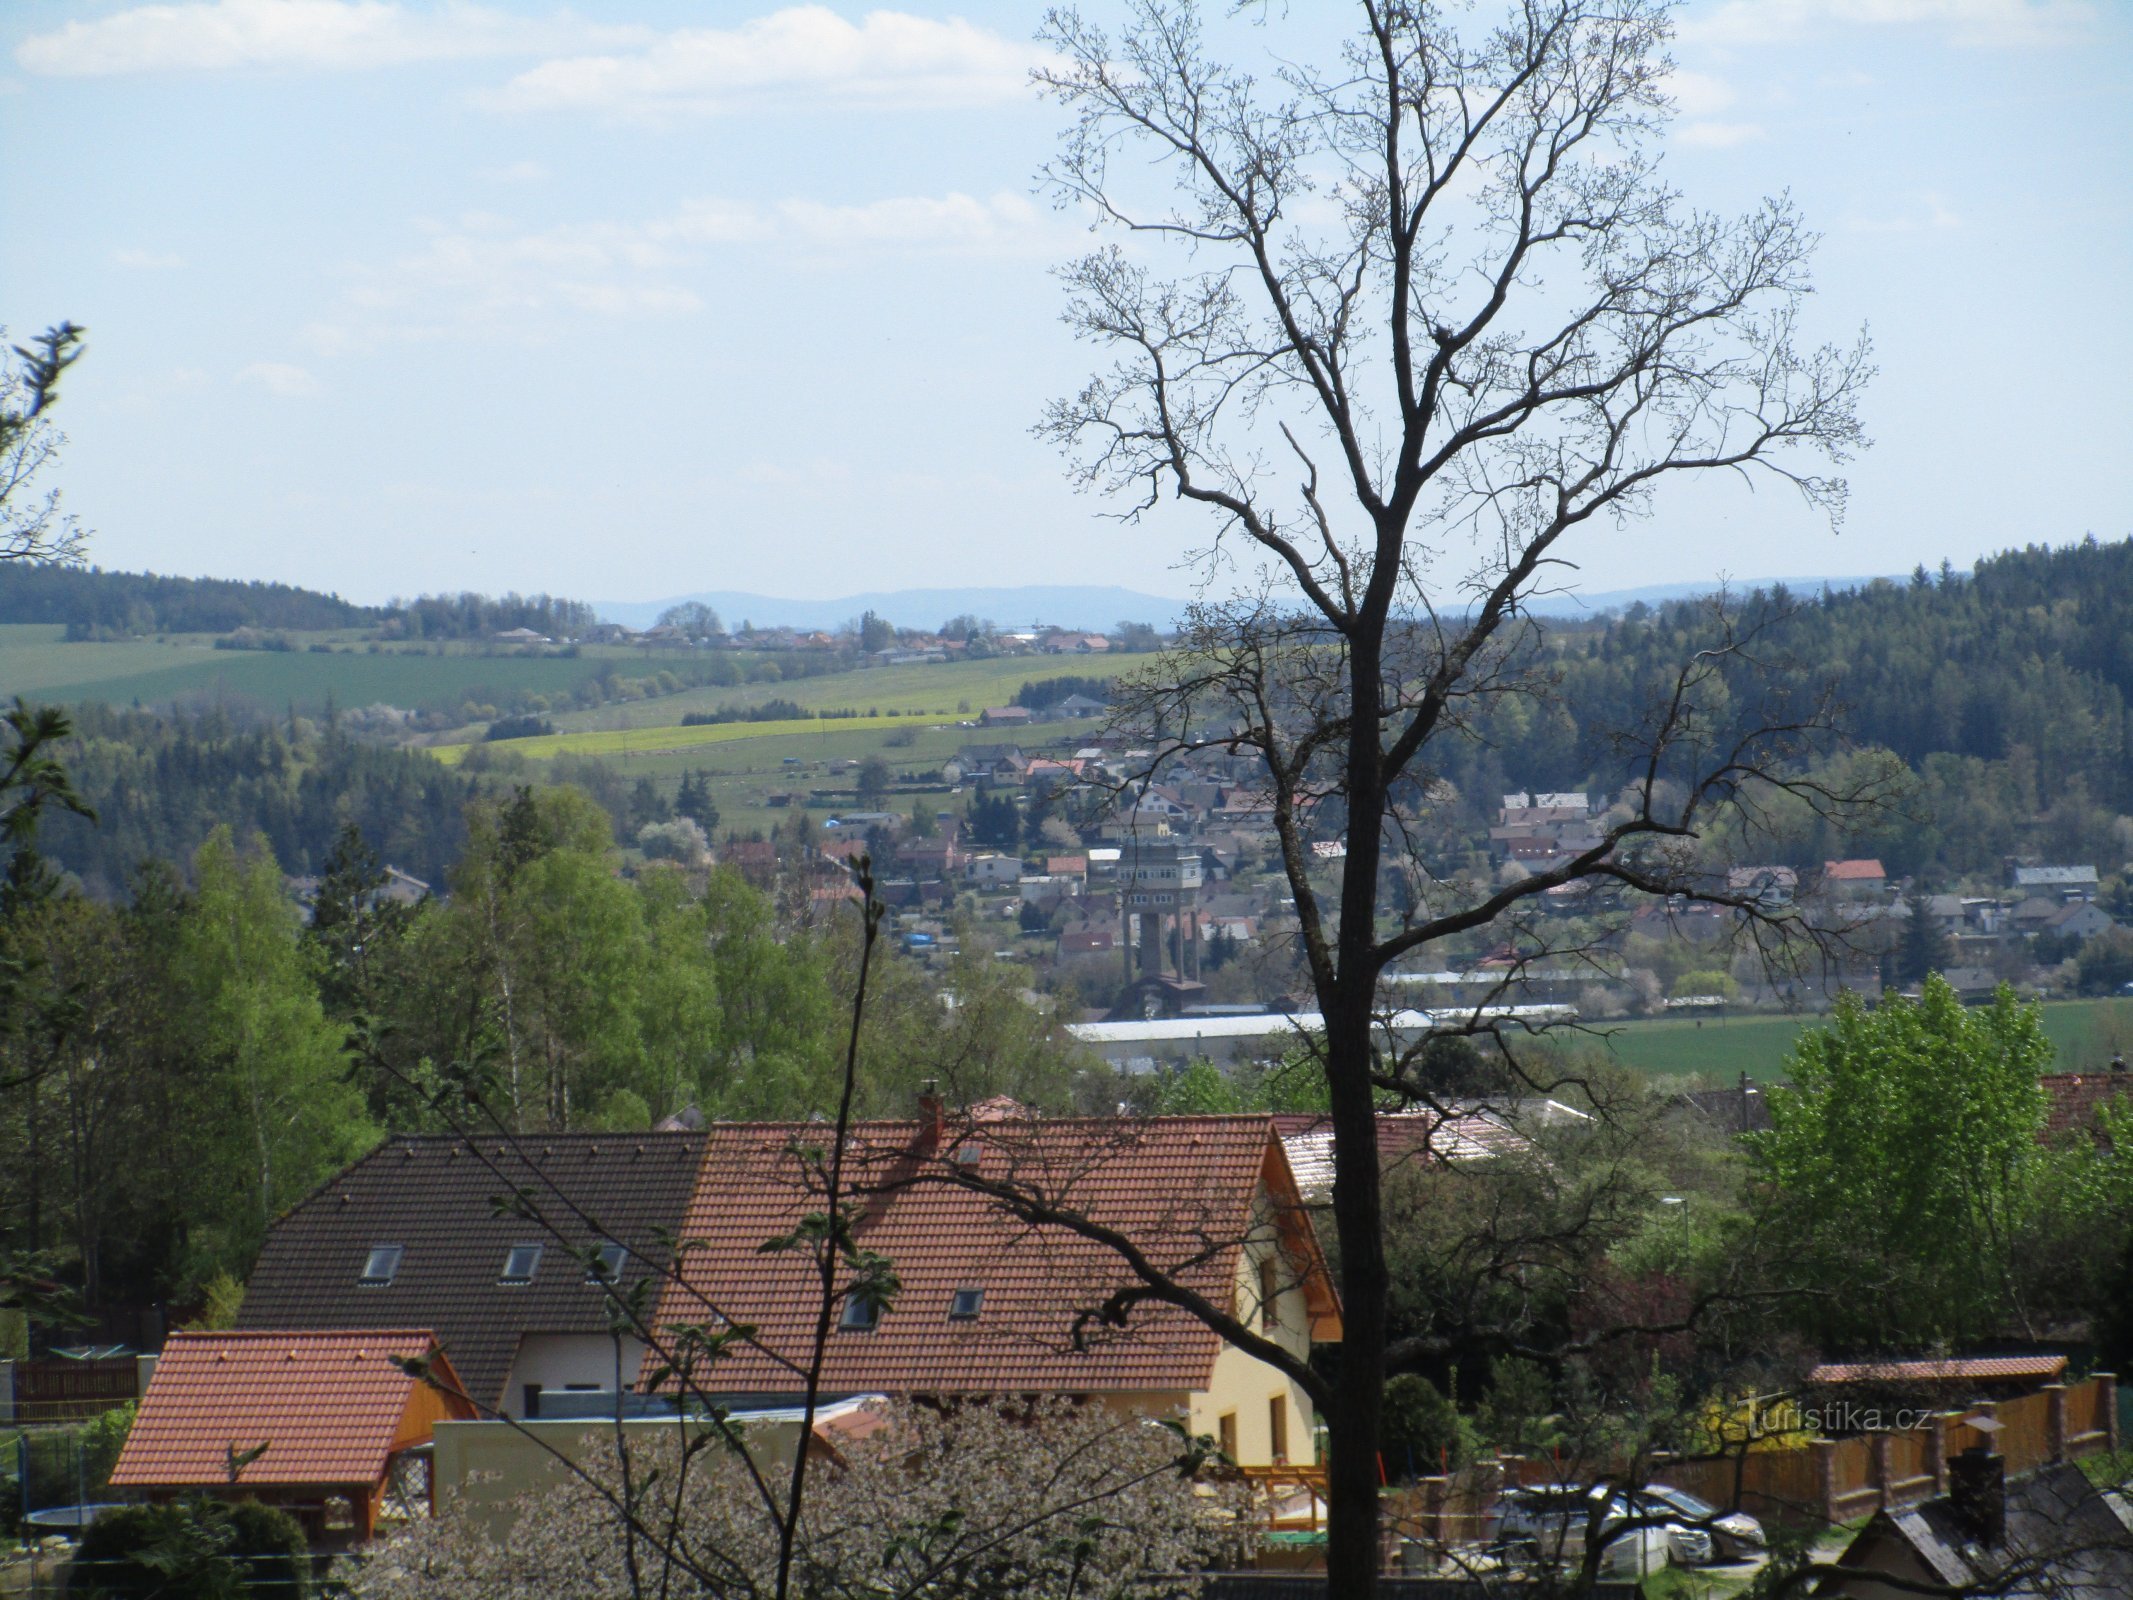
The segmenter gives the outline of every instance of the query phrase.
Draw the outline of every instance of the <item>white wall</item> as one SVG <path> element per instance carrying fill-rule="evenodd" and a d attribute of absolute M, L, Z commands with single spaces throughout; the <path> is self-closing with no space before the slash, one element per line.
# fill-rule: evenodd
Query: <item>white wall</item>
<path fill-rule="evenodd" d="M 524 1417 L 524 1387 L 536 1383 L 546 1390 L 562 1391 L 574 1385 L 585 1385 L 611 1393 L 616 1387 L 616 1357 L 614 1337 L 606 1334 L 534 1334 L 523 1335 L 505 1392 L 504 1411 L 513 1418 Z M 624 1388 L 636 1380 L 645 1350 L 641 1341 L 625 1336 L 621 1341 L 620 1372 Z"/>

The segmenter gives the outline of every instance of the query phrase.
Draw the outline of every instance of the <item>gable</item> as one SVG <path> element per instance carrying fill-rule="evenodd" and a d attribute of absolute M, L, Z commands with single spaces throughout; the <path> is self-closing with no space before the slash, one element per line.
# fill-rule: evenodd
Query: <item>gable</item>
<path fill-rule="evenodd" d="M 519 1341 L 527 1333 L 604 1333 L 608 1326 L 603 1288 L 588 1281 L 583 1251 L 609 1239 L 629 1247 L 620 1278 L 623 1289 L 662 1267 L 696 1179 L 703 1134 L 673 1132 L 611 1135 L 531 1135 L 476 1144 L 449 1136 L 393 1138 L 293 1207 L 272 1227 L 249 1282 L 238 1320 L 239 1329 L 421 1327 L 433 1329 L 474 1401 L 486 1407 L 499 1406 Z M 508 1254 L 515 1245 L 540 1245 L 540 1258 L 527 1282 L 502 1282 Z M 359 1281 L 371 1250 L 396 1245 L 402 1253 L 389 1283 Z M 516 1191 L 533 1197 L 542 1220 L 499 1212 Z"/>
<path fill-rule="evenodd" d="M 833 1331 L 823 1379 L 830 1392 L 938 1393 L 1192 1391 L 1207 1384 L 1222 1342 L 1195 1319 L 1168 1305 L 1139 1304 L 1115 1328 L 1082 1317 L 1134 1281 L 1114 1250 L 1059 1226 L 1022 1221 L 970 1179 L 1074 1210 L 1130 1239 L 1155 1264 L 1228 1310 L 1244 1241 L 1254 1231 L 1270 1145 L 1281 1160 L 1267 1118 L 1047 1119 L 859 1124 L 846 1153 L 847 1179 L 859 1205 L 856 1244 L 889 1258 L 903 1287 L 871 1331 Z M 696 1382 L 713 1393 L 791 1393 L 799 1380 L 776 1356 L 805 1359 L 820 1294 L 804 1252 L 762 1254 L 763 1241 L 788 1232 L 821 1201 L 792 1145 L 826 1138 L 823 1125 L 720 1125 L 709 1130 L 702 1177 L 685 1222 L 681 1282 L 665 1290 L 657 1320 L 667 1326 L 719 1317 L 755 1328 L 765 1349 L 741 1348 Z M 983 1291 L 976 1317 L 952 1316 L 961 1290 Z"/>

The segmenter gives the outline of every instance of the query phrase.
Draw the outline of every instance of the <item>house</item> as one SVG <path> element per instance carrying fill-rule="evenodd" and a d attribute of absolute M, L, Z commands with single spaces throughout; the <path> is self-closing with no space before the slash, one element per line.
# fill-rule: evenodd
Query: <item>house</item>
<path fill-rule="evenodd" d="M 1730 896 L 1749 899 L 1762 909 L 1775 910 L 1791 904 L 1797 892 L 1798 875 L 1795 869 L 1780 865 L 1739 867 L 1728 870 L 1725 889 Z"/>
<path fill-rule="evenodd" d="M 493 637 L 496 643 L 516 645 L 542 645 L 553 643 L 550 638 L 526 627 L 520 627 L 496 633 Z"/>
<path fill-rule="evenodd" d="M 2058 1142 L 2080 1136 L 2100 1138 L 2104 1109 L 2117 1105 L 2121 1113 L 2133 1111 L 2133 1101 L 2120 1106 L 2120 1101 L 2133 1092 L 2133 1072 L 2126 1071 L 2120 1058 L 2105 1072 L 2040 1074 L 2039 1084 L 2046 1097 L 2046 1117 L 2041 1137 L 2048 1142 Z"/>
<path fill-rule="evenodd" d="M 1077 928 L 1062 930 L 1057 938 L 1056 955 L 1062 959 L 1078 956 L 1108 954 L 1117 948 L 1116 930 L 1108 926 L 1089 925 Z"/>
<path fill-rule="evenodd" d="M 1020 857 L 996 853 L 983 853 L 970 856 L 965 863 L 964 876 L 970 884 L 983 888 L 1012 887 L 1020 881 L 1024 871 L 1024 864 Z"/>
<path fill-rule="evenodd" d="M 1033 720 L 1031 711 L 1027 707 L 1017 706 L 985 708 L 980 715 L 980 725 L 988 728 L 997 727 L 1026 726 Z"/>
<path fill-rule="evenodd" d="M 1037 640 L 1037 647 L 1046 653 L 1061 654 L 1069 653 L 1086 654 L 1108 652 L 1112 647 L 1108 637 L 1099 633 L 1053 629 Z"/>
<path fill-rule="evenodd" d="M 372 1327 L 332 1331 L 309 1329 L 174 1333 L 164 1347 L 111 1476 L 112 1487 L 159 1499 L 205 1494 L 253 1499 L 285 1509 L 299 1519 L 315 1549 L 368 1541 L 395 1498 L 426 1515 L 430 1482 L 424 1458 L 436 1423 L 476 1416 L 450 1360 L 428 1329 Z M 435 1384 L 410 1374 L 404 1362 L 428 1362 Z"/>
<path fill-rule="evenodd" d="M 2092 865 L 2013 866 L 2010 876 L 2011 885 L 2025 896 L 2041 895 L 2067 900 L 2089 900 L 2095 897 L 2100 883 L 2097 868 Z"/>
<path fill-rule="evenodd" d="M 1909 1510 L 1877 1512 L 1837 1561 L 1838 1572 L 1826 1577 L 1815 1593 L 1852 1600 L 1887 1600 L 1924 1593 L 1993 1595 L 2011 1600 L 2122 1600 L 2133 1593 L 2133 1540 L 2122 1505 L 2071 1462 L 2061 1462 L 2009 1482 L 2001 1457 L 1976 1448 L 1946 1462 L 1948 1493 Z"/>
<path fill-rule="evenodd" d="M 2062 906 L 2044 920 L 2040 931 L 2046 934 L 2084 940 L 2108 931 L 2117 925 L 2114 919 L 2091 900 L 2076 900 Z"/>
<path fill-rule="evenodd" d="M 1088 720 L 1108 716 L 1110 709 L 1108 704 L 1085 694 L 1075 693 L 1055 702 L 1044 710 L 1044 720 Z"/>
<path fill-rule="evenodd" d="M 1044 866 L 1045 875 L 1056 878 L 1070 878 L 1085 884 L 1088 876 L 1088 858 L 1085 854 L 1046 855 Z"/>
<path fill-rule="evenodd" d="M 1389 1175 L 1411 1167 L 1448 1167 L 1534 1151 L 1532 1143 L 1504 1113 L 1491 1107 L 1447 1107 L 1380 1114 L 1375 1125 L 1381 1171 Z M 1277 1114 L 1274 1119 L 1299 1188 L 1307 1200 L 1322 1201 L 1331 1193 L 1333 1174 L 1333 1131 L 1328 1117 L 1317 1113 Z"/>
<path fill-rule="evenodd" d="M 841 1301 L 823 1368 L 823 1393 L 932 1397 L 1063 1394 L 1183 1419 L 1248 1467 L 1310 1459 L 1315 1419 L 1309 1398 L 1277 1368 L 1228 1345 L 1201 1322 L 1173 1306 L 1143 1301 L 1110 1318 L 1092 1314 L 1135 1281 L 1116 1251 L 1052 1220 L 1062 1208 L 1123 1236 L 1157 1269 L 1245 1317 L 1299 1358 L 1340 1335 L 1340 1307 L 1280 1141 L 1268 1117 L 1089 1119 L 950 1116 L 929 1098 L 918 1120 L 856 1124 L 842 1153 L 855 1208 L 855 1247 L 887 1257 L 902 1285 L 887 1307 L 850 1294 Z M 658 1324 L 702 1324 L 709 1310 L 755 1334 L 724 1352 L 711 1378 L 721 1399 L 744 1403 L 795 1394 L 801 1382 L 789 1358 L 809 1348 L 820 1303 L 811 1257 L 804 1251 L 764 1253 L 763 1241 L 788 1234 L 822 1204 L 818 1184 L 794 1147 L 825 1137 L 821 1125 L 715 1125 L 707 1132 L 700 1180 L 679 1231 L 694 1243 L 658 1302 Z"/>
<path fill-rule="evenodd" d="M 553 1134 L 475 1141 L 447 1136 L 397 1136 L 322 1185 L 271 1227 L 239 1310 L 239 1330 L 422 1328 L 434 1334 L 476 1407 L 517 1417 L 548 1414 L 569 1394 L 614 1397 L 617 1359 L 633 1375 L 643 1348 L 628 1338 L 619 1352 L 610 1330 L 609 1284 L 620 1293 L 663 1269 L 695 1182 L 705 1135 L 683 1133 Z M 496 1199 L 522 1193 L 540 1208 L 540 1220 L 500 1213 Z"/>
<path fill-rule="evenodd" d="M 1887 876 L 1882 864 L 1876 858 L 1825 861 L 1822 873 L 1822 885 L 1831 896 L 1843 899 L 1861 899 L 1880 896 L 1887 887 Z"/>

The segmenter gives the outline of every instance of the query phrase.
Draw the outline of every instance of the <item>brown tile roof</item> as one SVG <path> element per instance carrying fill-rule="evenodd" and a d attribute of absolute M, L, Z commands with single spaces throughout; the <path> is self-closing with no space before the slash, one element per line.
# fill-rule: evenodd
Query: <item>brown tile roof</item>
<path fill-rule="evenodd" d="M 2056 1073 L 2040 1075 L 2039 1083 L 2047 1098 L 2046 1118 L 2042 1136 L 2050 1141 L 2073 1132 L 2095 1130 L 2104 1105 L 2133 1091 L 2133 1072 L 2106 1071 L 2090 1073 Z"/>
<path fill-rule="evenodd" d="M 237 1481 L 241 1486 L 374 1484 L 382 1477 L 419 1382 L 393 1362 L 432 1355 L 436 1344 L 429 1330 L 372 1329 L 348 1332 L 260 1331 L 173 1334 L 167 1341 L 111 1478 L 113 1487 L 228 1486 L 232 1448 L 241 1454 L 266 1444 L 263 1454 L 242 1468 Z M 439 1357 L 439 1377 L 453 1381 L 449 1360 Z"/>
<path fill-rule="evenodd" d="M 271 1229 L 248 1286 L 238 1323 L 243 1329 L 421 1327 L 433 1328 L 473 1398 L 486 1407 L 500 1404 L 521 1337 L 525 1333 L 599 1333 L 608 1330 L 602 1291 L 589 1283 L 581 1251 L 609 1238 L 631 1248 L 621 1276 L 622 1289 L 661 1267 L 695 1184 L 704 1135 L 693 1131 L 631 1134 L 538 1134 L 481 1140 L 477 1148 L 448 1135 L 395 1137 L 292 1208 Z M 514 1244 L 542 1244 L 542 1257 L 531 1283 L 507 1285 L 499 1281 L 506 1254 Z M 399 1245 L 404 1253 L 390 1284 L 369 1287 L 357 1282 L 371 1248 Z M 497 1200 L 530 1193 L 545 1222 L 498 1213 Z"/>
<path fill-rule="evenodd" d="M 2036 1355 L 2030 1356 L 1823 1364 L 1810 1371 L 1807 1382 L 1814 1384 L 1879 1383 L 1952 1383 L 2022 1379 L 2048 1381 L 2062 1377 L 2069 1363 L 2064 1355 Z"/>
<path fill-rule="evenodd" d="M 847 1178 L 864 1196 L 856 1243 L 891 1260 L 903 1288 L 872 1331 L 833 1331 L 824 1376 L 830 1392 L 940 1393 L 1174 1391 L 1204 1388 L 1222 1344 L 1184 1312 L 1152 1304 L 1133 1309 L 1123 1330 L 1089 1326 L 1084 1349 L 1073 1349 L 1074 1318 L 1131 1281 L 1116 1254 L 1062 1229 L 1019 1223 L 994 1198 L 954 1180 L 959 1171 L 1038 1194 L 1128 1235 L 1162 1267 L 1226 1307 L 1261 1187 L 1293 1201 L 1293 1179 L 1265 1117 L 950 1121 L 931 1154 L 923 1122 L 858 1124 L 847 1157 Z M 714 1125 L 708 1132 L 702 1177 L 684 1225 L 683 1283 L 666 1289 L 657 1320 L 667 1325 L 718 1316 L 753 1327 L 768 1350 L 798 1361 L 807 1351 L 818 1303 L 804 1253 L 763 1254 L 759 1246 L 819 1206 L 791 1143 L 826 1139 L 822 1125 Z M 795 1375 L 762 1349 L 744 1347 L 696 1381 L 719 1394 L 786 1393 L 799 1387 Z M 1326 1317 L 1338 1316 L 1307 1220 L 1293 1206 L 1279 1208 L 1290 1250 Z M 985 1291 L 977 1318 L 951 1321 L 950 1302 L 965 1287 Z M 975 1159 L 970 1169 L 956 1166 L 958 1151 Z"/>

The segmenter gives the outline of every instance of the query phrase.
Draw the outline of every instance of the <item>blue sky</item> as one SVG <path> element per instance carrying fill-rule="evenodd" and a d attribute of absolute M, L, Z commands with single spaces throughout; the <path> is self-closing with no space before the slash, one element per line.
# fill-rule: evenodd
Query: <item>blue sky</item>
<path fill-rule="evenodd" d="M 721 587 L 813 598 L 904 586 L 1087 582 L 1182 594 L 1181 556 L 1205 531 L 1179 511 L 1124 528 L 1076 493 L 1029 425 L 1091 365 L 1060 324 L 1051 267 L 1088 242 L 1033 186 L 1062 118 L 1026 89 L 1038 6 L 996 3 L 944 9 L 605 0 L 583 9 L 384 0 L 187 0 L 151 5 L 11 0 L 0 23 L 0 315 L 16 338 L 65 316 L 90 327 L 92 350 L 66 391 L 63 484 L 102 565 L 306 582 L 362 599 L 461 586 L 630 599 Z M 1864 408 L 1876 446 L 1852 468 L 1853 510 L 1838 536 L 1782 496 L 1718 486 L 1676 495 L 1628 534 L 1597 529 L 1575 553 L 1592 589 L 1737 576 L 1891 572 L 2025 542 L 2133 533 L 2122 490 L 2133 453 L 2133 5 L 2100 0 L 1700 0 L 1683 7 L 1670 171 L 1693 200 L 1731 210 L 1786 189 L 1823 234 L 1814 331 L 1837 340 L 1868 324 L 1881 370 Z M 1317 0 L 1295 13 L 1331 34 L 1343 13 Z"/>

